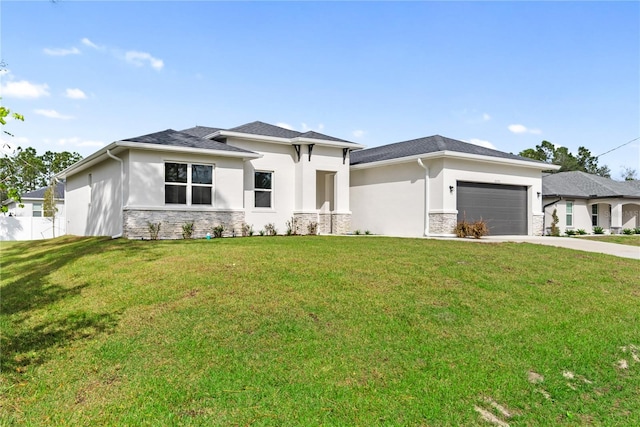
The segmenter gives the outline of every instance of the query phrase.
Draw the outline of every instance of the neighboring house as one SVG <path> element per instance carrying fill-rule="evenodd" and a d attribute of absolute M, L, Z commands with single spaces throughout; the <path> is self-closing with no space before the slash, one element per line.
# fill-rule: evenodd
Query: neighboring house
<path fill-rule="evenodd" d="M 451 236 L 458 221 L 465 219 L 469 221 L 486 220 L 492 235 L 541 235 L 543 230 L 541 171 L 558 167 L 518 156 L 437 135 L 353 152 L 351 156 L 351 190 L 352 228 L 377 234 L 404 236 Z"/>
<path fill-rule="evenodd" d="M 149 238 L 149 224 L 161 224 L 159 238 L 180 238 L 184 223 L 194 222 L 194 237 L 201 237 L 218 225 L 225 226 L 225 235 L 240 235 L 244 224 L 252 225 L 256 233 L 272 223 L 283 234 L 288 221 L 295 217 L 298 233 L 306 234 L 309 224 L 318 223 L 318 232 L 340 234 L 349 232 L 351 216 L 349 201 L 349 152 L 363 147 L 352 142 L 314 132 L 299 132 L 260 122 L 254 122 L 230 129 L 211 128 L 199 126 L 181 131 L 168 130 L 115 142 L 73 165 L 57 176 L 66 180 L 67 224 L 68 234 L 123 236 L 129 238 Z"/>
<path fill-rule="evenodd" d="M 66 229 L 64 197 L 64 183 L 57 183 L 54 192 L 54 198 L 56 209 L 55 218 L 48 217 L 44 217 L 44 199 L 45 193 L 48 187 L 44 187 L 21 195 L 22 202 L 21 205 L 12 200 L 8 200 L 2 203 L 8 208 L 7 213 L 0 215 L 0 240 L 34 240 L 38 239 L 49 238 L 66 234 Z M 55 234 L 54 231 L 54 222 L 55 224 Z"/>
<path fill-rule="evenodd" d="M 545 175 L 543 179 L 543 200 L 545 215 L 545 228 L 548 235 L 552 222 L 552 215 L 555 208 L 559 219 L 558 227 L 561 233 L 571 230 L 583 229 L 588 232 L 592 232 L 593 227 L 601 227 L 607 232 L 618 235 L 623 229 L 640 227 L 640 181 L 618 181 L 582 172 L 574 171 Z"/>

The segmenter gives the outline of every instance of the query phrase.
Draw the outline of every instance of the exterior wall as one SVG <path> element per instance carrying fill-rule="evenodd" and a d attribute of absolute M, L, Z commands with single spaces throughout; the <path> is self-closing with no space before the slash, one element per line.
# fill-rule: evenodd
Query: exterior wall
<path fill-rule="evenodd" d="M 270 223 L 274 224 L 279 233 L 285 233 L 287 222 L 295 215 L 305 216 L 311 214 L 317 214 L 321 208 L 318 204 L 317 196 L 318 184 L 317 179 L 319 171 L 334 174 L 333 202 L 333 214 L 350 215 L 349 204 L 349 169 L 348 158 L 343 165 L 342 148 L 314 146 L 310 161 L 308 153 L 308 146 L 303 143 L 299 162 L 295 149 L 291 145 L 277 144 L 229 138 L 226 144 L 261 153 L 264 157 L 244 162 L 244 205 L 247 223 L 252 225 L 257 232 Z M 272 208 L 254 208 L 254 175 L 255 171 L 264 171 L 273 172 L 272 191 Z M 306 232 L 306 226 L 301 230 Z M 323 222 L 318 218 L 317 222 Z"/>
<path fill-rule="evenodd" d="M 452 235 L 457 221 L 457 205 L 456 190 L 458 181 L 491 183 L 523 186 L 527 186 L 528 234 L 542 234 L 542 200 L 538 195 L 541 191 L 541 171 L 534 169 L 470 160 L 451 158 L 440 158 L 422 161 L 429 169 L 428 204 L 425 202 L 425 171 L 415 160 L 397 164 L 360 169 L 354 168 L 351 172 L 351 185 L 352 229 L 365 230 L 381 234 L 418 237 L 425 235 L 425 211 L 428 205 L 429 218 L 429 235 Z"/>
<path fill-rule="evenodd" d="M 68 234 L 83 236 L 112 236 L 120 233 L 122 225 L 121 200 L 120 165 L 117 161 L 109 159 L 100 163 L 67 178 L 65 189 L 65 202 L 68 206 L 66 216 Z"/>
<path fill-rule="evenodd" d="M 194 227 L 192 238 L 204 238 L 209 233 L 213 234 L 213 228 L 219 225 L 224 225 L 223 237 L 241 236 L 244 219 L 244 212 L 227 210 L 211 211 L 201 211 L 181 209 L 174 210 L 158 209 L 124 209 L 124 224 L 123 237 L 131 239 L 150 239 L 149 224 L 160 224 L 160 229 L 158 235 L 158 239 L 182 239 L 182 227 L 185 223 L 194 222 Z"/>
<path fill-rule="evenodd" d="M 351 230 L 370 231 L 370 233 L 400 236 L 424 236 L 425 226 L 425 170 L 415 162 L 362 169 L 352 169 L 350 186 L 352 216 L 351 221 Z M 432 200 L 438 196 L 433 194 Z"/>
<path fill-rule="evenodd" d="M 34 203 L 39 203 L 44 206 L 43 200 L 24 200 L 23 198 L 22 203 L 23 207 L 20 207 L 17 203 L 13 202 L 8 205 L 8 214 L 15 217 L 33 217 L 33 207 Z M 57 209 L 56 214 L 56 218 L 64 218 L 64 202 L 57 202 L 55 206 Z"/>
<path fill-rule="evenodd" d="M 636 204 L 628 204 L 622 206 L 622 229 L 640 227 L 640 201 Z"/>
<path fill-rule="evenodd" d="M 548 234 L 552 223 L 552 215 L 554 208 L 557 208 L 557 214 L 559 218 L 558 226 L 561 234 L 565 233 L 567 229 L 572 230 L 583 229 L 589 233 L 593 230 L 591 214 L 593 204 L 598 204 L 598 226 L 603 228 L 607 232 L 615 234 L 620 232 L 626 228 L 634 228 L 640 226 L 640 200 L 636 201 L 632 200 L 628 201 L 621 199 L 599 199 L 595 200 L 575 199 L 563 199 L 545 209 L 545 226 L 546 234 Z M 566 201 L 573 201 L 573 226 L 567 227 L 566 222 Z M 550 203 L 554 198 L 545 198 L 544 203 Z M 619 215 L 619 218 L 614 218 L 615 215 Z"/>

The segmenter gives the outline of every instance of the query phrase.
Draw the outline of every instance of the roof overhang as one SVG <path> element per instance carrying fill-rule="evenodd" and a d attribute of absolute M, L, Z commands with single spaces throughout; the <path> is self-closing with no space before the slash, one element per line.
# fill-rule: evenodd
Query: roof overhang
<path fill-rule="evenodd" d="M 457 159 L 512 166 L 520 167 L 539 170 L 557 170 L 561 167 L 557 165 L 548 164 L 536 161 L 521 160 L 465 153 L 444 150 L 436 152 L 420 154 L 392 159 L 351 165 L 351 169 L 364 169 L 392 165 L 417 161 L 418 159 L 425 160 L 443 158 Z"/>
<path fill-rule="evenodd" d="M 245 152 L 221 150 L 187 147 L 135 142 L 131 141 L 116 141 L 87 157 L 74 164 L 56 175 L 56 178 L 65 179 L 88 168 L 109 158 L 107 151 L 115 155 L 127 149 L 132 149 L 148 151 L 157 151 L 211 156 L 231 158 L 238 158 L 244 160 L 259 158 L 263 157 L 261 153 Z"/>
<path fill-rule="evenodd" d="M 364 145 L 354 143 L 302 137 L 288 138 L 277 137 L 246 133 L 229 131 L 225 130 L 221 130 L 204 137 L 208 139 L 213 139 L 219 137 L 229 138 L 229 137 L 261 142 L 273 143 L 275 144 L 290 145 L 299 144 L 324 146 L 341 148 L 360 149 L 364 148 Z"/>

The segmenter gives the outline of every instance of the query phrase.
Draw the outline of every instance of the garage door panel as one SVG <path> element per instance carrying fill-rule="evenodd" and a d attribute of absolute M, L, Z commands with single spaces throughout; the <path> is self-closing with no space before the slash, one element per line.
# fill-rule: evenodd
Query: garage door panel
<path fill-rule="evenodd" d="M 457 182 L 457 198 L 458 220 L 474 221 L 482 219 L 487 222 L 491 235 L 527 235 L 527 188 L 523 186 L 515 186 L 483 183 Z"/>

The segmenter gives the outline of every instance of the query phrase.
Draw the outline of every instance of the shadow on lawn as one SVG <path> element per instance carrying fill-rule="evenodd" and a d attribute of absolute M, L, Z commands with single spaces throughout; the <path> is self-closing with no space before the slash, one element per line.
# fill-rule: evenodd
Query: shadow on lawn
<path fill-rule="evenodd" d="M 36 365 L 44 362 L 50 349 L 56 347 L 66 347 L 78 340 L 87 339 L 115 328 L 121 313 L 98 313 L 82 310 L 60 313 L 53 311 L 41 315 L 37 321 L 33 311 L 44 309 L 60 301 L 79 295 L 85 287 L 91 286 L 90 277 L 82 277 L 83 283 L 66 285 L 54 283 L 50 280 L 50 275 L 65 266 L 85 256 L 110 251 L 133 251 L 139 256 L 144 250 L 145 246 L 123 244 L 108 238 L 80 238 L 68 236 L 52 240 L 11 244 L 2 248 L 2 275 L 0 279 L 0 316 L 4 317 L 7 325 L 1 337 L 0 368 L 3 373 L 16 372 L 24 372 L 29 365 Z"/>

